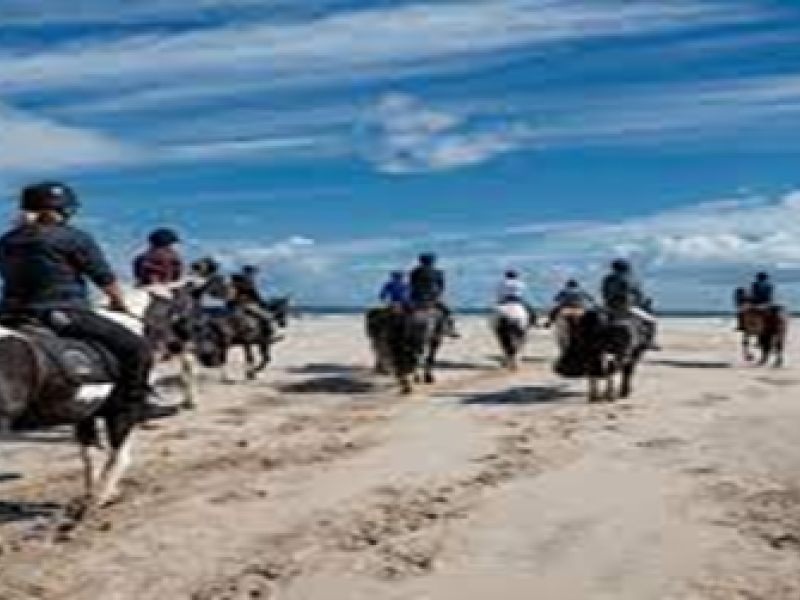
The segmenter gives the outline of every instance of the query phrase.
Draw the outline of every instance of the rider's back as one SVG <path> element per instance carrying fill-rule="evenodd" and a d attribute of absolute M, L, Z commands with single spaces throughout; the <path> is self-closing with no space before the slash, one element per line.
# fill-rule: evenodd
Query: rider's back
<path fill-rule="evenodd" d="M 420 265 L 413 269 L 410 276 L 411 296 L 412 302 L 435 302 L 440 300 L 444 290 L 444 275 L 442 271 L 434 267 Z"/>
<path fill-rule="evenodd" d="M 175 283 L 181 279 L 183 270 L 182 262 L 177 252 L 172 247 L 163 247 L 159 248 L 151 248 L 135 258 L 134 265 L 134 276 L 138 285 L 145 286 L 155 284 Z"/>
<path fill-rule="evenodd" d="M 611 273 L 605 277 L 602 283 L 602 294 L 605 305 L 612 310 L 628 310 L 639 305 L 642 297 L 641 289 L 637 281 L 630 274 L 616 273 Z"/>
<path fill-rule="evenodd" d="M 4 281 L 2 305 L 2 311 L 59 309 L 68 308 L 89 308 L 87 277 L 100 287 L 114 282 L 114 275 L 93 238 L 85 232 L 65 224 L 42 225 L 36 224 L 26 224 L 9 231 L 0 240 L 0 275 Z"/>
<path fill-rule="evenodd" d="M 768 305 L 773 303 L 774 297 L 774 285 L 768 281 L 757 281 L 752 284 L 750 295 L 750 300 L 753 304 L 760 305 Z"/>

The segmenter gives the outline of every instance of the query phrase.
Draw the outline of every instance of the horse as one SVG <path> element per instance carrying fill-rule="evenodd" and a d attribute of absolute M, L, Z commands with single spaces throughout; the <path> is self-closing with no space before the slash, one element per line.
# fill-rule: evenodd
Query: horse
<path fill-rule="evenodd" d="M 502 361 L 504 366 L 513 372 L 518 369 L 519 357 L 527 341 L 529 329 L 535 324 L 535 317 L 523 303 L 518 301 L 507 301 L 496 304 L 490 317 L 490 327 L 495 335 L 503 354 Z"/>
<path fill-rule="evenodd" d="M 770 357 L 774 356 L 773 366 L 780 367 L 784 364 L 784 352 L 786 337 L 788 332 L 789 318 L 782 306 L 775 305 L 767 307 L 759 307 L 747 304 L 740 312 L 739 317 L 740 328 L 742 332 L 741 346 L 744 359 L 749 363 L 755 360 L 751 348 L 754 340 L 762 353 L 758 365 L 763 366 L 769 362 Z"/>
<path fill-rule="evenodd" d="M 556 336 L 562 353 L 554 366 L 555 372 L 566 377 L 588 377 L 588 401 L 595 402 L 604 399 L 609 402 L 632 395 L 635 370 L 650 342 L 649 333 L 641 322 L 628 315 L 614 315 L 602 309 L 594 308 L 588 310 L 574 308 L 561 310 L 556 319 Z M 600 380 L 605 380 L 605 392 L 600 396 Z M 615 385 L 615 375 L 620 375 L 619 387 Z"/>
<path fill-rule="evenodd" d="M 387 322 L 385 332 L 392 370 L 403 394 L 411 394 L 415 383 L 435 384 L 434 369 L 436 358 L 445 335 L 446 317 L 440 306 L 434 303 L 417 303 L 404 310 L 393 312 Z"/>
<path fill-rule="evenodd" d="M 255 314 L 245 305 L 233 304 L 229 310 L 218 314 L 208 313 L 196 306 L 183 318 L 184 337 L 201 366 L 209 368 L 219 368 L 223 382 L 231 382 L 227 369 L 229 354 L 232 348 L 239 347 L 243 349 L 245 360 L 245 380 L 255 380 L 271 361 L 272 345 L 282 339 L 277 330 L 287 327 L 290 307 L 290 297 L 282 297 L 268 300 L 260 309 L 268 316 L 267 320 Z"/>
<path fill-rule="evenodd" d="M 119 484 L 130 466 L 133 436 L 138 420 L 134 410 L 114 401 L 112 392 L 120 376 L 117 360 L 101 346 L 90 342 L 61 337 L 37 322 L 18 319 L 0 326 L 0 435 L 10 437 L 13 424 L 20 420 L 38 426 L 72 425 L 83 466 L 84 482 L 83 509 L 106 506 L 119 496 Z M 100 446 L 98 420 L 103 422 L 109 449 L 103 468 L 96 472 L 92 458 L 92 448 Z M 143 336 L 143 318 L 100 310 L 101 314 L 116 321 Z"/>

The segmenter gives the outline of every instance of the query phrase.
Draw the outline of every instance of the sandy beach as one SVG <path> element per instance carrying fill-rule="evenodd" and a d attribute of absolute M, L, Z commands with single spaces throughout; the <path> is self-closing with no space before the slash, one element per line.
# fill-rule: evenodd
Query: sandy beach
<path fill-rule="evenodd" d="M 785 369 L 745 367 L 737 360 L 738 341 L 728 320 L 665 321 L 661 352 L 650 354 L 641 369 L 633 399 L 613 404 L 586 404 L 583 382 L 558 379 L 550 368 L 554 347 L 548 331 L 537 331 L 529 344 L 523 369 L 511 376 L 497 367 L 497 349 L 483 318 L 462 318 L 463 338 L 449 343 L 442 353 L 441 382 L 409 399 L 397 396 L 389 381 L 369 373 L 370 358 L 360 318 L 310 317 L 293 322 L 270 370 L 259 382 L 223 386 L 211 372 L 203 374 L 199 408 L 141 430 L 124 499 L 76 528 L 64 527 L 64 506 L 80 492 L 79 461 L 65 431 L 38 433 L 0 448 L 0 600 L 245 600 L 795 600 L 800 597 L 800 393 L 797 344 L 791 340 Z"/>

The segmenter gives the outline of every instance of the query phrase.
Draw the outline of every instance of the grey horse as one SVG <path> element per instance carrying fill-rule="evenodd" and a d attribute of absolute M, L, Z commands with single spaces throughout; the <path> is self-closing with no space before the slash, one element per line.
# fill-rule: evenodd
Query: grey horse
<path fill-rule="evenodd" d="M 394 374 L 403 394 L 411 394 L 416 383 L 430 384 L 435 382 L 434 368 L 438 352 L 444 339 L 446 319 L 440 307 L 434 303 L 413 305 L 406 310 L 394 313 L 387 323 L 386 338 Z"/>

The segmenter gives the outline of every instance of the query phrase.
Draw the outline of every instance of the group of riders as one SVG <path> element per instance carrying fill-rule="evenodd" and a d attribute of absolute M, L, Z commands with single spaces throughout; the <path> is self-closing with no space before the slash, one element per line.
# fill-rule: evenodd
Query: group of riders
<path fill-rule="evenodd" d="M 154 365 L 153 350 L 145 339 L 114 320 L 93 311 L 87 283 L 91 282 L 103 292 L 111 310 L 130 314 L 118 277 L 94 237 L 71 224 L 80 207 L 78 196 L 69 186 L 59 182 L 42 182 L 24 188 L 20 193 L 18 218 L 9 232 L 0 239 L 0 276 L 3 281 L 0 317 L 6 327 L 33 322 L 62 336 L 99 344 L 117 359 L 120 372 L 113 400 L 141 419 L 161 416 L 172 409 L 149 403 L 149 378 Z M 238 306 L 266 324 L 270 317 L 256 281 L 259 272 L 250 265 L 226 278 L 217 262 L 207 257 L 193 263 L 186 274 L 178 248 L 180 237 L 172 229 L 160 228 L 149 234 L 149 248 L 133 261 L 134 278 L 138 286 L 168 285 L 187 280 L 200 309 L 209 314 L 222 314 Z M 556 296 L 547 323 L 553 323 L 563 309 L 601 307 L 611 316 L 634 317 L 650 334 L 650 345 L 654 348 L 655 322 L 651 303 L 627 259 L 615 260 L 601 284 L 601 304 L 575 280 L 569 280 Z M 402 271 L 393 272 L 378 296 L 392 310 L 411 310 L 418 305 L 435 306 L 443 313 L 446 335 L 458 337 L 451 310 L 446 303 L 446 278 L 433 253 L 424 253 L 408 275 Z M 739 310 L 749 307 L 767 308 L 773 306 L 774 288 L 766 273 L 760 273 L 749 290 L 740 287 L 734 299 Z M 534 315 L 523 279 L 517 271 L 507 271 L 498 286 L 496 301 L 500 304 L 514 302 L 524 305 Z"/>
<path fill-rule="evenodd" d="M 582 310 L 601 307 L 612 316 L 636 319 L 647 332 L 651 348 L 657 348 L 655 341 L 655 328 L 656 320 L 652 313 L 652 300 L 646 296 L 630 262 L 624 259 L 612 261 L 610 271 L 604 278 L 601 285 L 602 304 L 600 303 L 574 279 L 569 279 L 553 299 L 553 307 L 544 326 L 549 327 L 565 309 Z M 443 270 L 437 267 L 437 258 L 432 252 L 419 255 L 419 262 L 408 275 L 403 271 L 393 271 L 380 291 L 379 298 L 389 309 L 407 311 L 419 305 L 438 306 L 445 315 L 446 329 L 445 334 L 454 337 L 458 337 L 453 321 L 452 313 L 445 300 L 445 275 Z M 528 311 L 530 324 L 536 323 L 536 313 L 528 297 L 528 286 L 518 271 L 509 269 L 497 286 L 495 302 L 499 305 L 514 303 L 522 305 Z"/>
<path fill-rule="evenodd" d="M 0 304 L 0 324 L 13 328 L 25 324 L 43 326 L 60 336 L 96 344 L 111 354 L 118 364 L 119 374 L 112 398 L 117 410 L 129 411 L 135 420 L 145 420 L 174 414 L 175 409 L 150 402 L 150 378 L 154 365 L 154 350 L 145 339 L 117 321 L 93 310 L 88 283 L 94 284 L 104 294 L 110 311 L 131 314 L 118 276 L 93 236 L 71 224 L 80 207 L 80 201 L 75 191 L 63 183 L 47 181 L 25 187 L 20 194 L 18 215 L 10 230 L 0 238 L 0 276 L 4 285 Z M 191 264 L 187 274 L 177 246 L 181 242 L 178 234 L 171 229 L 159 228 L 148 236 L 149 248 L 133 261 L 134 278 L 138 286 L 169 285 L 185 282 L 200 311 L 210 315 L 220 315 L 238 308 L 263 321 L 266 331 L 270 314 L 256 282 L 258 274 L 256 267 L 247 266 L 226 280 L 217 262 L 209 258 L 203 258 Z"/>

